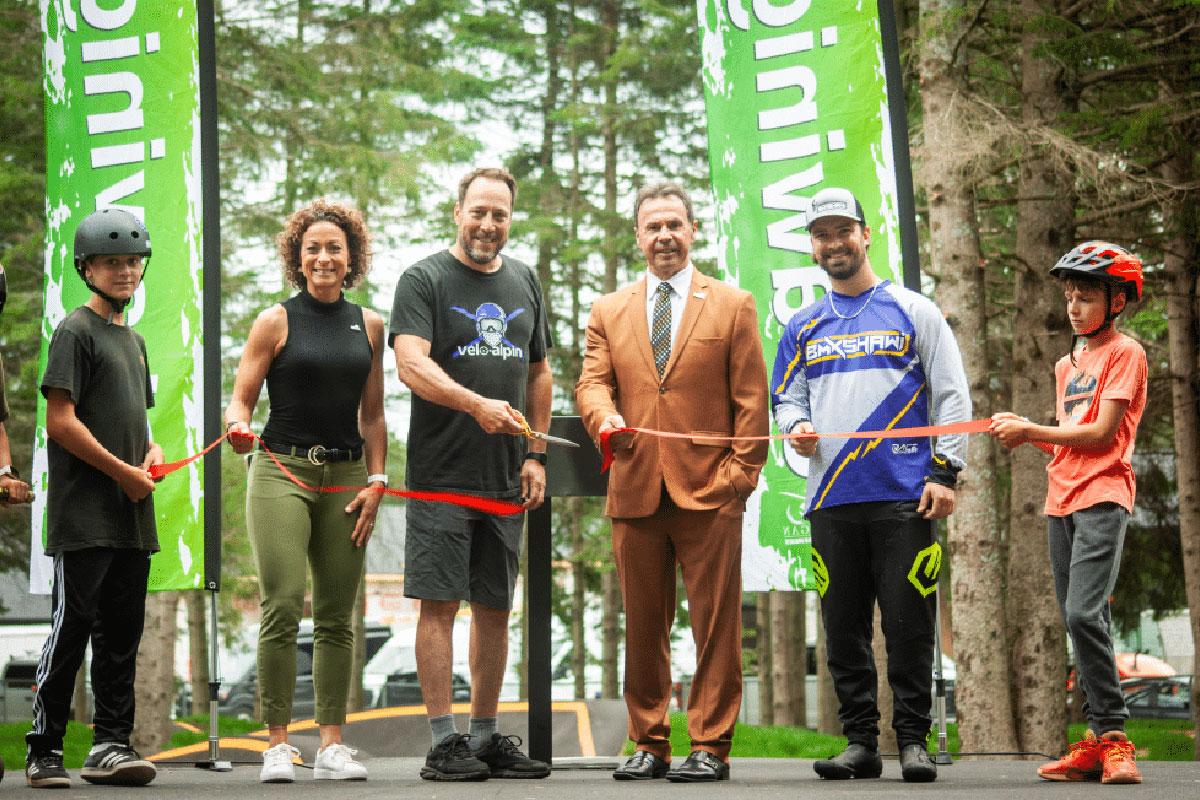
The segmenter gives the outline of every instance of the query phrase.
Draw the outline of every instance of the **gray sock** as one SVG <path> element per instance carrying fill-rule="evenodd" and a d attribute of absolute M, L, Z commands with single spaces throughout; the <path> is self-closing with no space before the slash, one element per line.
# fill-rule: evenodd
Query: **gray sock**
<path fill-rule="evenodd" d="M 497 717 L 492 717 L 488 718 L 470 718 L 469 734 L 473 738 L 472 747 L 477 748 L 490 742 L 492 735 L 498 732 L 498 722 Z"/>
<path fill-rule="evenodd" d="M 428 718 L 431 729 L 433 746 L 436 746 L 447 737 L 457 733 L 453 713 L 440 716 Z"/>

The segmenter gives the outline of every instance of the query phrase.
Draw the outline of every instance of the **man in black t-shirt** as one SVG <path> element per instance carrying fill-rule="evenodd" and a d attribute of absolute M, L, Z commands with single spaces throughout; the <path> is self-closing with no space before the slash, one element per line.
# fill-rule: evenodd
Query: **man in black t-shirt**
<path fill-rule="evenodd" d="M 47 552 L 54 560 L 52 629 L 39 661 L 31 731 L 27 735 L 26 780 L 35 788 L 70 787 L 70 779 L 62 764 L 62 747 L 75 681 L 89 638 L 92 644 L 92 684 L 95 703 L 93 746 L 80 773 L 84 779 L 97 784 L 144 785 L 156 777 L 155 765 L 141 758 L 128 744 L 133 725 L 136 657 L 142 632 L 151 553 L 158 551 L 149 467 L 163 462 L 162 449 L 150 440 L 146 411 L 153 403 L 144 339 L 126 325 L 124 310 L 142 279 L 151 250 L 147 231 L 138 218 L 122 210 L 106 209 L 91 214 L 80 223 L 75 236 L 75 267 L 92 293 L 87 302 L 69 314 L 56 329 L 50 343 L 41 389 L 46 401 L 49 474 Z"/>
<path fill-rule="evenodd" d="M 410 490 L 457 491 L 522 501 L 526 510 L 540 506 L 545 492 L 545 444 L 520 438 L 526 417 L 533 430 L 545 431 L 549 424 L 552 382 L 547 360 L 546 313 L 536 274 L 522 262 L 499 255 L 509 233 L 516 181 L 504 169 L 476 169 L 461 180 L 453 215 L 459 230 L 454 245 L 407 268 L 397 285 L 389 330 L 399 374 L 413 394 L 407 454 L 407 482 Z M 530 759 L 497 730 L 497 703 L 507 657 L 508 616 L 511 609 L 521 541 L 522 517 L 497 517 L 442 504 L 408 501 L 405 552 L 405 595 L 421 599 L 416 645 L 418 674 L 430 721 L 433 745 L 420 775 L 431 780 L 546 777 L 550 766 Z M 458 734 L 451 711 L 453 621 L 462 600 L 470 602 L 472 626 L 470 733 Z"/>

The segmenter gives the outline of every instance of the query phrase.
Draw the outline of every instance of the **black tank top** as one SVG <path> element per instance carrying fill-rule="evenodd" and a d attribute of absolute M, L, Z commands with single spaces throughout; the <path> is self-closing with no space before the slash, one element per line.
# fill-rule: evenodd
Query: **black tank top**
<path fill-rule="evenodd" d="M 303 290 L 282 304 L 287 314 L 288 331 L 286 343 L 271 364 L 266 377 L 270 410 L 262 435 L 268 443 L 308 446 L 320 444 L 328 448 L 351 449 L 361 447 L 363 440 L 358 427 L 358 412 L 363 390 L 372 365 L 372 352 L 361 307 L 340 298 L 334 303 L 322 303 Z"/>

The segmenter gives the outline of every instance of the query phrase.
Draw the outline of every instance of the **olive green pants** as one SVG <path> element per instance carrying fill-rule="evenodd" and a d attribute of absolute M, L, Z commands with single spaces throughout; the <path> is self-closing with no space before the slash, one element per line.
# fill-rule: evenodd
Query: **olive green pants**
<path fill-rule="evenodd" d="M 261 623 L 257 656 L 257 672 L 264 722 L 276 726 L 290 723 L 297 665 L 296 638 L 304 607 L 307 563 L 312 565 L 313 669 L 315 720 L 318 724 L 344 724 L 352 659 L 352 614 L 364 566 L 365 548 L 356 547 L 350 538 L 358 515 L 344 512 L 354 493 L 322 493 L 305 490 L 291 482 L 264 452 L 256 452 L 251 461 L 247 494 L 247 524 L 258 570 L 261 599 Z M 366 471 L 363 460 L 315 465 L 300 457 L 279 456 L 281 462 L 302 481 L 310 486 L 365 485 Z"/>

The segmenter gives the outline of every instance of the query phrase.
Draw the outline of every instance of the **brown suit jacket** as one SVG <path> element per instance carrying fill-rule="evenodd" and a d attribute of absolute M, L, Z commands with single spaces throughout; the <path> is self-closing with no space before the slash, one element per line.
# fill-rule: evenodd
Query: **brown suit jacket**
<path fill-rule="evenodd" d="M 656 372 L 649 336 L 645 279 L 596 300 L 590 314 L 583 370 L 574 395 L 588 432 L 595 440 L 604 418 L 619 413 L 629 426 L 698 434 L 688 439 L 664 439 L 636 433 L 627 449 L 617 449 L 609 477 L 606 515 L 619 519 L 653 515 L 660 503 L 663 482 L 676 506 L 693 511 L 717 508 L 737 498 L 744 501 L 754 489 L 769 448 L 765 441 L 731 443 L 699 435 L 766 435 L 769 428 L 769 402 L 766 372 L 753 295 L 695 271 L 679 328 L 661 383 Z"/>

